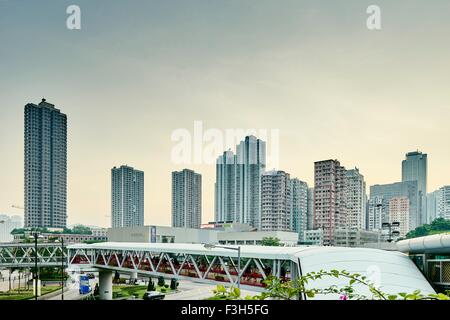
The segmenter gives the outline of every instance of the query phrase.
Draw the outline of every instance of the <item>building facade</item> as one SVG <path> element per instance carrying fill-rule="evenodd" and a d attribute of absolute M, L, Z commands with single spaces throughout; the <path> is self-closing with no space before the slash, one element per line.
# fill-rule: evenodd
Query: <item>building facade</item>
<path fill-rule="evenodd" d="M 404 237 L 409 231 L 409 212 L 410 214 L 409 205 L 409 201 L 408 197 L 394 197 L 389 200 L 389 223 L 399 222 L 399 227 L 400 237 Z"/>
<path fill-rule="evenodd" d="M 314 167 L 315 168 L 314 179 L 315 183 L 314 188 L 314 229 L 323 229 L 323 243 L 325 246 L 334 245 L 334 238 L 333 234 L 335 229 L 347 227 L 347 214 L 346 191 L 346 169 L 336 160 L 327 160 L 323 161 L 315 162 Z"/>
<path fill-rule="evenodd" d="M 111 210 L 112 227 L 114 228 L 136 226 L 142 226 L 144 223 L 144 172 L 133 168 L 133 167 L 123 165 L 118 168 L 117 167 L 111 168 L 111 191 L 112 195 L 111 200 Z"/>
<path fill-rule="evenodd" d="M 292 198 L 290 211 L 291 215 L 291 230 L 299 234 L 299 241 L 303 241 L 305 238 L 305 233 L 308 228 L 308 187 L 307 183 L 296 178 L 290 180 L 291 186 L 291 198 Z"/>
<path fill-rule="evenodd" d="M 427 195 L 427 207 L 429 218 L 429 223 L 431 223 L 434 219 L 439 218 L 450 219 L 450 186 L 443 186 L 437 190 L 428 194 Z"/>
<path fill-rule="evenodd" d="M 202 182 L 201 175 L 189 169 L 185 169 L 178 172 L 172 172 L 172 227 L 191 228 L 200 228 L 202 212 Z"/>
<path fill-rule="evenodd" d="M 25 227 L 36 227 L 65 228 L 67 223 L 67 116 L 53 105 L 43 99 L 38 105 L 30 103 L 25 105 L 24 116 L 24 181 Z"/>
<path fill-rule="evenodd" d="M 346 176 L 347 210 L 347 227 L 351 229 L 366 230 L 366 207 L 367 201 L 366 188 L 366 184 L 364 180 L 364 176 L 359 172 L 359 169 L 355 168 L 356 169 L 346 170 Z"/>
<path fill-rule="evenodd" d="M 3 214 L 0 214 L 0 243 L 5 242 L 12 242 L 14 239 L 13 235 L 11 235 L 11 231 L 15 229 L 22 228 L 23 226 L 22 218 L 19 216 L 15 215 L 11 216 Z"/>
<path fill-rule="evenodd" d="M 289 174 L 283 171 L 277 171 L 273 170 L 263 174 L 261 178 L 261 214 L 260 231 L 291 231 L 291 186 Z"/>
<path fill-rule="evenodd" d="M 230 150 L 223 152 L 223 155 L 219 156 L 216 163 L 215 201 L 215 221 L 239 221 L 239 215 L 237 214 L 239 207 L 238 202 L 239 196 L 237 180 L 237 170 L 236 155 Z"/>
<path fill-rule="evenodd" d="M 415 229 L 416 227 L 420 225 L 419 205 L 417 187 L 417 181 L 407 181 L 403 182 L 381 185 L 374 185 L 370 187 L 369 214 L 369 220 L 377 221 L 376 223 L 372 223 L 369 221 L 369 230 L 378 230 L 379 223 L 389 222 L 389 202 L 392 198 L 399 197 L 405 197 L 409 199 L 409 222 L 408 231 Z M 377 218 L 381 216 L 381 222 L 379 218 Z M 376 217 L 372 216 L 376 214 Z"/>
<path fill-rule="evenodd" d="M 427 187 L 427 155 L 419 151 L 414 151 L 406 154 L 405 158 L 402 162 L 402 182 L 413 181 L 417 181 L 418 203 L 418 216 L 417 227 L 428 222 L 427 214 L 427 207 L 426 203 Z"/>
<path fill-rule="evenodd" d="M 310 188 L 308 188 L 307 201 L 307 230 L 312 230 L 314 226 L 314 188 L 312 187 Z"/>
<path fill-rule="evenodd" d="M 216 168 L 215 199 L 215 217 L 216 221 L 230 221 L 250 224 L 256 228 L 260 228 L 261 208 L 261 175 L 265 172 L 266 156 L 266 149 L 265 142 L 253 136 L 248 136 L 236 146 L 236 155 L 231 151 L 227 151 L 217 159 Z"/>

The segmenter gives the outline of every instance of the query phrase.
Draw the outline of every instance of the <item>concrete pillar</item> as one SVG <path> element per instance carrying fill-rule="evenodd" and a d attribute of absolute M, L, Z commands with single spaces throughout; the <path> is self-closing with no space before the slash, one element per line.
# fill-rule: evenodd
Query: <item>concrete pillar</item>
<path fill-rule="evenodd" d="M 102 300 L 112 300 L 112 287 L 113 271 L 101 270 L 99 273 L 99 299 Z"/>
<path fill-rule="evenodd" d="M 130 278 L 130 283 L 134 283 L 135 279 L 136 281 L 138 277 L 138 273 L 134 271 L 132 273 L 131 271 Z"/>

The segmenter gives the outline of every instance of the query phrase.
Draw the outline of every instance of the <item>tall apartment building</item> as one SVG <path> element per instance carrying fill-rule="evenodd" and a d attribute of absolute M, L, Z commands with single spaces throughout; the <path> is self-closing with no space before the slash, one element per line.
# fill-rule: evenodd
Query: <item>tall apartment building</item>
<path fill-rule="evenodd" d="M 418 212 L 419 220 L 416 220 L 417 226 L 424 224 L 428 221 L 427 214 L 426 196 L 427 194 L 427 154 L 417 151 L 412 152 L 408 152 L 405 157 L 405 160 L 402 161 L 402 182 L 413 181 L 417 181 L 418 203 Z"/>
<path fill-rule="evenodd" d="M 31 103 L 25 105 L 24 114 L 24 179 L 25 227 L 36 227 L 65 228 L 67 223 L 67 116 L 53 105 L 43 99 L 38 105 Z"/>
<path fill-rule="evenodd" d="M 266 149 L 265 142 L 253 136 L 248 136 L 236 146 L 236 156 L 230 150 L 218 157 L 216 165 L 215 202 L 215 217 L 216 221 L 231 221 L 249 224 L 256 228 L 260 228 L 261 192 L 261 175 L 265 172 L 266 156 Z"/>
<path fill-rule="evenodd" d="M 366 188 L 366 184 L 364 180 L 364 176 L 359 172 L 359 169 L 355 168 L 356 169 L 346 170 L 346 193 L 347 201 L 347 227 L 351 229 L 364 230 L 366 227 L 366 205 L 367 201 Z"/>
<path fill-rule="evenodd" d="M 309 191 L 307 183 L 295 178 L 290 180 L 291 186 L 291 198 L 292 198 L 290 211 L 291 215 L 291 229 L 299 234 L 299 241 L 305 241 L 305 233 L 308 228 L 308 193 Z"/>
<path fill-rule="evenodd" d="M 111 202 L 111 208 L 112 212 L 111 216 L 113 228 L 136 226 L 144 226 L 144 172 L 133 168 L 133 167 L 121 165 L 119 168 L 115 167 L 111 169 L 111 189 L 112 193 Z"/>
<path fill-rule="evenodd" d="M 216 163 L 215 201 L 215 221 L 239 221 L 239 217 L 238 213 L 239 207 L 239 193 L 237 179 L 237 170 L 236 155 L 230 150 L 223 152 L 223 155 L 219 156 Z"/>
<path fill-rule="evenodd" d="M 382 196 L 374 196 L 369 199 L 368 203 L 367 226 L 367 230 L 372 231 L 382 231 L 382 222 L 389 222 L 388 210 Z"/>
<path fill-rule="evenodd" d="M 446 219 L 450 219 L 450 186 L 444 186 L 439 189 L 439 192 L 437 206 L 437 213 L 438 217 L 444 218 Z"/>
<path fill-rule="evenodd" d="M 441 218 L 450 219 L 450 186 L 443 186 L 437 190 L 428 194 L 427 195 L 427 208 L 430 220 L 427 222 L 430 223 L 437 218 Z"/>
<path fill-rule="evenodd" d="M 417 187 L 417 181 L 407 181 L 405 182 L 400 182 L 382 185 L 374 185 L 370 187 L 369 214 L 369 230 L 380 230 L 381 226 L 381 223 L 390 221 L 389 214 L 389 202 L 392 198 L 399 197 L 407 197 L 409 200 L 409 222 L 408 231 L 414 229 L 419 225 L 416 221 L 420 221 L 419 214 L 419 207 Z"/>
<path fill-rule="evenodd" d="M 183 169 L 182 171 L 176 172 L 172 172 L 172 227 L 193 228 L 200 228 L 202 211 L 202 182 L 201 175 L 189 169 Z"/>
<path fill-rule="evenodd" d="M 277 171 L 273 170 L 263 174 L 261 178 L 261 216 L 260 231 L 290 231 L 291 229 L 291 189 L 290 178 L 289 174 L 282 171 Z"/>
<path fill-rule="evenodd" d="M 346 191 L 346 171 L 344 167 L 340 165 L 339 160 L 326 160 L 314 163 L 315 169 L 314 178 L 315 182 L 314 189 L 314 229 L 323 229 L 323 245 L 334 245 L 334 230 L 347 227 L 347 214 Z"/>
<path fill-rule="evenodd" d="M 438 200 L 441 194 L 440 193 L 440 189 L 437 190 L 429 193 L 428 193 L 426 199 L 427 197 L 427 222 L 428 224 L 432 223 L 435 219 L 439 217 L 438 212 Z"/>
<path fill-rule="evenodd" d="M 409 205 L 409 201 L 408 197 L 402 196 L 404 197 L 394 197 L 389 200 L 389 223 L 398 222 L 400 223 L 399 227 L 400 237 L 404 237 L 409 231 L 409 212 L 410 214 Z"/>

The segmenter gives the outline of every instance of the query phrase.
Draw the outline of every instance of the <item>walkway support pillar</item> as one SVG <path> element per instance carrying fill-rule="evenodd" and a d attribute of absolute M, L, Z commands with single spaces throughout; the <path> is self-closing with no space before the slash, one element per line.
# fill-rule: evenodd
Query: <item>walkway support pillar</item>
<path fill-rule="evenodd" d="M 102 300 L 112 300 L 112 287 L 113 271 L 101 270 L 99 273 L 99 299 Z"/>
<path fill-rule="evenodd" d="M 133 271 L 130 275 L 130 283 L 134 283 L 135 279 L 136 281 L 138 277 L 138 273 L 135 271 Z"/>

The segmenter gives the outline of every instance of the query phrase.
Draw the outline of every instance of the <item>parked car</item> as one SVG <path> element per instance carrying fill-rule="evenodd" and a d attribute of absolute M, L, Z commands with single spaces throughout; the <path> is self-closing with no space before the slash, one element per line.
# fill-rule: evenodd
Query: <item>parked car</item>
<path fill-rule="evenodd" d="M 144 300 L 163 300 L 165 296 L 165 295 L 160 293 L 156 291 L 148 291 L 144 294 L 143 299 Z"/>

